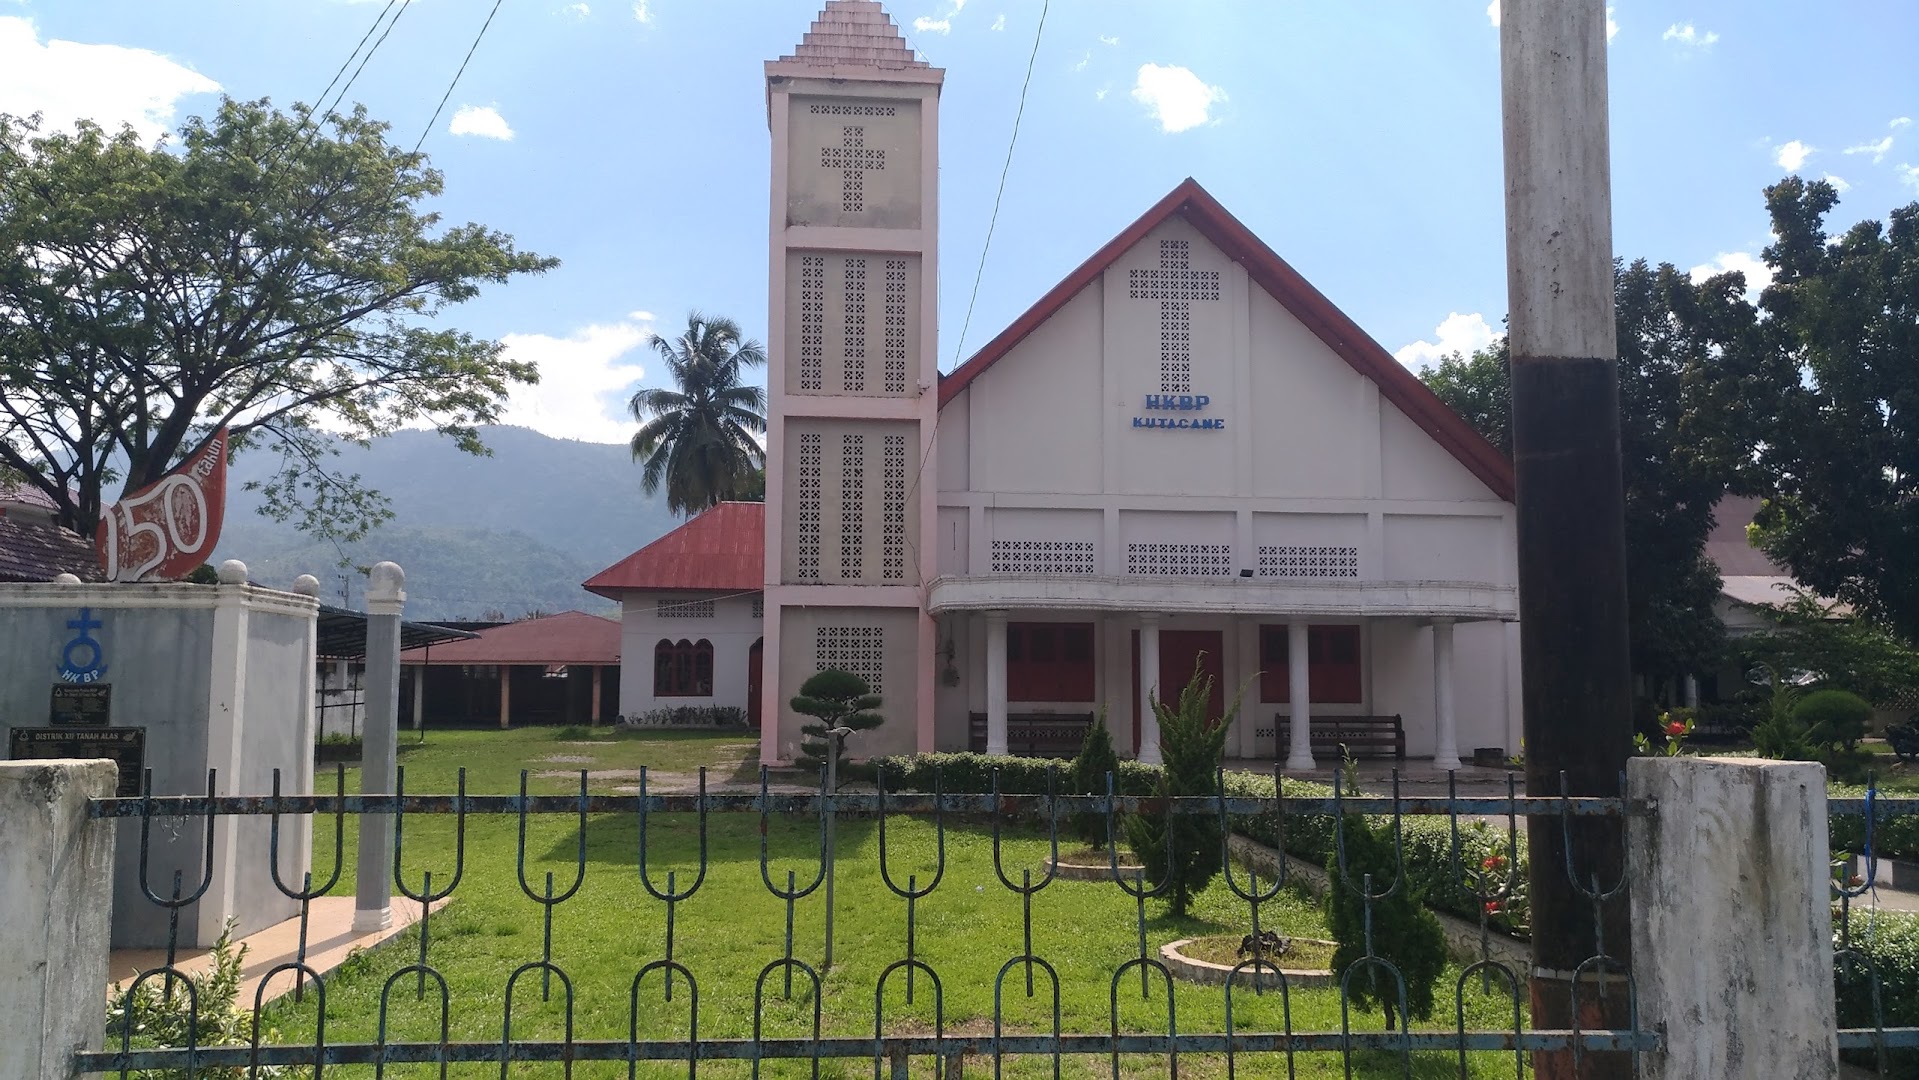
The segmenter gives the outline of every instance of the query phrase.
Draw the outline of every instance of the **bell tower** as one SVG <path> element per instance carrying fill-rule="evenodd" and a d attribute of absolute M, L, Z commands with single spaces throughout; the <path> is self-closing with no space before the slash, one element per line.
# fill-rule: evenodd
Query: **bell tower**
<path fill-rule="evenodd" d="M 789 761 L 799 752 L 801 719 L 787 704 L 810 674 L 831 667 L 859 674 L 880 695 L 883 723 L 852 748 L 859 756 L 934 750 L 934 626 L 924 607 L 925 587 L 933 578 L 936 508 L 934 438 L 937 416 L 937 113 L 944 72 L 918 60 L 877 0 L 829 0 L 793 53 L 765 64 L 771 137 L 770 268 L 764 663 L 763 762 Z"/>

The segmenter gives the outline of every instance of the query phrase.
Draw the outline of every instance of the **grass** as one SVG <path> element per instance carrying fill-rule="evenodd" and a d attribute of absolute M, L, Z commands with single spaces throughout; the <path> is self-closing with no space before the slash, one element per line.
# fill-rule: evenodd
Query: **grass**
<path fill-rule="evenodd" d="M 522 844 L 517 818 L 472 818 L 467 825 L 464 871 L 452 905 L 431 919 L 429 960 L 449 981 L 454 1040 L 500 1040 L 507 982 L 516 969 L 543 956 L 543 891 L 566 892 L 578 876 L 578 891 L 552 909 L 551 957 L 572 981 L 574 1036 L 585 1039 L 625 1038 L 633 974 L 665 953 L 665 905 L 647 895 L 635 867 L 640 825 L 634 816 L 601 815 L 585 822 L 583 863 L 577 817 L 547 814 L 529 821 Z M 942 872 L 934 823 L 901 818 L 886 823 L 886 859 L 895 883 L 940 881 L 915 907 L 917 956 L 940 974 L 945 1030 L 959 1034 L 991 1033 L 995 978 L 1022 941 L 1021 900 L 998 883 L 991 835 L 986 829 L 947 827 Z M 783 952 L 789 911 L 762 883 L 759 821 L 752 815 L 713 815 L 707 828 L 707 874 L 692 897 L 676 907 L 675 957 L 697 977 L 702 1037 L 750 1037 L 756 975 Z M 470 794 L 517 792 L 520 769 L 652 769 L 683 773 L 704 764 L 738 775 L 756 773 L 738 738 L 701 732 L 593 735 L 536 729 L 504 732 L 441 732 L 402 755 L 411 792 L 451 791 L 456 769 L 465 764 Z M 826 1035 L 872 1035 L 876 981 L 885 965 L 905 955 L 907 907 L 881 880 L 879 829 L 873 820 L 841 820 L 836 955 L 819 994 Z M 1139 949 L 1136 902 L 1112 883 L 1054 882 L 1032 900 L 1032 948 L 1059 971 L 1062 1024 L 1067 1032 L 1106 1032 L 1113 972 Z M 328 981 L 325 1036 L 332 1042 L 374 1039 L 386 977 L 418 956 L 417 927 L 384 948 L 357 957 Z M 1169 917 L 1155 900 L 1146 905 L 1146 932 L 1151 949 L 1177 938 L 1244 933 L 1247 906 L 1216 881 L 1185 918 Z M 691 816 L 660 816 L 648 826 L 648 871 L 662 889 L 671 873 L 682 890 L 698 876 L 699 829 Z M 513 1037 L 557 1040 L 565 1035 L 565 995 L 558 979 L 545 1002 L 537 971 L 521 977 L 514 992 Z M 818 872 L 816 821 L 774 819 L 767 834 L 772 880 L 783 885 L 790 870 L 803 886 Z M 452 821 L 407 819 L 404 869 L 415 886 L 426 869 L 443 883 L 453 870 Z M 768 980 L 765 1032 L 779 1038 L 808 1034 L 812 988 L 799 978 L 788 1002 L 777 974 Z M 437 1039 L 437 1001 L 415 1002 L 415 980 L 407 975 L 390 996 L 389 1038 Z M 898 973 L 887 984 L 883 1007 L 888 1031 L 931 1032 L 936 996 L 923 978 L 910 1005 Z M 1017 968 L 1006 979 L 1003 998 L 1008 1030 L 1045 1031 L 1051 1024 L 1044 975 L 1030 1000 Z M 1289 893 L 1262 907 L 1260 922 L 1290 936 L 1327 937 L 1324 919 L 1315 903 Z M 686 1034 L 685 993 L 666 1003 L 652 975 L 638 1005 L 641 1037 L 678 1038 Z M 1223 991 L 1181 984 L 1176 995 L 1180 1031 L 1223 1030 Z M 791 909 L 795 957 L 818 967 L 824 933 L 823 893 L 814 892 Z M 1336 990 L 1295 992 L 1291 1019 L 1296 1030 L 1339 1030 L 1340 1008 Z M 1118 994 L 1122 1030 L 1165 1030 L 1165 1003 L 1157 988 L 1147 1002 L 1129 977 Z M 1015 882 L 1027 868 L 1038 877 L 1048 844 L 1032 831 L 1007 831 L 999 864 Z M 315 1000 L 281 1002 L 268 1019 L 283 1043 L 313 1038 Z M 1476 979 L 1467 996 L 1468 1024 L 1496 1028 L 1511 1022 L 1511 998 L 1479 997 Z M 1279 1028 L 1278 1001 L 1239 995 L 1236 1010 L 1240 1030 Z M 1400 1076 L 1396 1055 L 1356 1056 L 1356 1076 Z M 1298 1076 L 1343 1076 L 1338 1055 L 1302 1055 Z M 1454 1077 L 1456 1058 L 1434 1053 L 1414 1059 L 1417 1077 Z M 1477 1054 L 1472 1075 L 1510 1075 L 1513 1058 Z M 1225 1076 L 1223 1059 L 1182 1059 L 1184 1076 Z M 1127 1076 L 1164 1076 L 1164 1061 L 1145 1054 L 1124 1064 Z M 870 1062 L 824 1062 L 823 1077 L 870 1076 Z M 1106 1059 L 1066 1062 L 1067 1077 L 1108 1076 Z M 572 1070 L 581 1078 L 625 1076 L 623 1064 L 582 1063 Z M 332 864 L 331 828 L 317 827 L 316 877 Z M 1050 1076 L 1047 1060 L 1008 1061 L 1008 1076 Z M 1453 970 L 1440 990 L 1435 1020 L 1450 1028 Z M 1241 1059 L 1246 1075 L 1284 1075 L 1279 1061 Z M 700 1071 L 715 1077 L 747 1076 L 745 1064 L 712 1062 Z M 767 1063 L 768 1078 L 810 1075 L 800 1062 Z M 578 781 L 548 777 L 529 786 L 562 792 Z M 437 1069 L 390 1067 L 390 1077 L 437 1075 Z M 1353 1028 L 1378 1030 L 1379 1016 L 1355 1013 Z M 557 1067 L 526 1066 L 512 1075 L 561 1075 Z M 494 1067 L 454 1068 L 449 1075 L 498 1075 Z M 684 1067 L 661 1066 L 640 1075 L 684 1076 Z M 588 757 L 588 762 L 551 763 L 554 755 Z M 350 828 L 343 865 L 354 865 Z"/>

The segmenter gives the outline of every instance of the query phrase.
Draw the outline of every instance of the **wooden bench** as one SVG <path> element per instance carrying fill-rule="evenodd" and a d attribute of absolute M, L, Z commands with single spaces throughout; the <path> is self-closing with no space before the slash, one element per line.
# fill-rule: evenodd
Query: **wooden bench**
<path fill-rule="evenodd" d="M 1007 720 L 1007 750 L 1010 755 L 1026 757 L 1069 758 L 1076 756 L 1094 719 L 1093 713 L 1044 714 L 1040 713 L 1009 713 Z M 985 753 L 987 748 L 987 716 L 983 713 L 970 713 L 969 748 L 976 753 Z"/>
<path fill-rule="evenodd" d="M 1406 756 L 1406 740 L 1401 717 L 1397 714 L 1381 716 L 1344 716 L 1312 715 L 1309 721 L 1310 746 L 1316 757 L 1324 755 L 1339 758 L 1342 744 L 1353 757 L 1390 755 L 1402 761 Z M 1284 757 L 1290 744 L 1290 718 L 1282 713 L 1274 716 L 1278 755 Z"/>

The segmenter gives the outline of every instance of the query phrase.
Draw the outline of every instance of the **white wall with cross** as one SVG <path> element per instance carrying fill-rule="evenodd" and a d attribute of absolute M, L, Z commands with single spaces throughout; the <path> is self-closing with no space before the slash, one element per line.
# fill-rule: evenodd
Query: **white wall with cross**
<path fill-rule="evenodd" d="M 918 105 L 911 101 L 898 101 L 795 98 L 790 110 L 792 149 L 787 161 L 787 196 L 789 224 L 851 227 L 918 228 L 919 222 L 921 154 Z"/>
<path fill-rule="evenodd" d="M 1191 242 L 1185 239 L 1165 238 L 1159 239 L 1157 267 L 1130 269 L 1128 287 L 1130 299 L 1157 303 L 1159 311 L 1159 393 L 1193 394 L 1193 302 L 1217 303 L 1220 298 L 1220 272 L 1194 269 L 1191 264 Z"/>

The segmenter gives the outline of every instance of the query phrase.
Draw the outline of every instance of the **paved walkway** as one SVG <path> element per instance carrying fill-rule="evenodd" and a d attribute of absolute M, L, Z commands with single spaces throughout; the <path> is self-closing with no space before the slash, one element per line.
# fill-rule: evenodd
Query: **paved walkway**
<path fill-rule="evenodd" d="M 418 919 L 420 904 L 397 897 L 393 905 L 393 924 L 383 930 L 361 934 L 353 933 L 354 896 L 323 896 L 310 903 L 306 964 L 323 976 L 338 968 L 354 952 L 375 947 L 401 934 Z M 261 980 L 273 967 L 294 961 L 298 948 L 299 920 L 294 918 L 257 932 L 235 943 L 245 949 L 239 1001 L 250 1009 Z M 165 949 L 117 949 L 110 952 L 108 993 L 115 983 L 128 984 L 141 973 L 165 965 Z M 190 977 L 212 970 L 213 961 L 210 949 L 192 949 L 179 952 L 174 967 Z M 294 990 L 295 974 L 289 971 L 275 976 L 265 1000 L 270 1001 Z M 432 906 L 436 912 L 449 901 L 442 900 Z"/>

